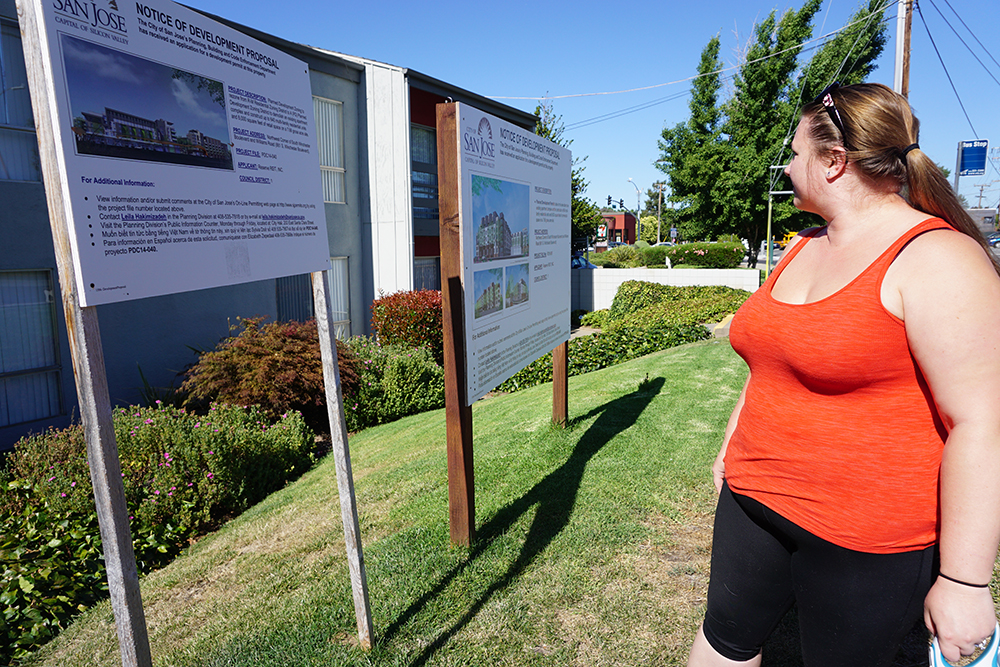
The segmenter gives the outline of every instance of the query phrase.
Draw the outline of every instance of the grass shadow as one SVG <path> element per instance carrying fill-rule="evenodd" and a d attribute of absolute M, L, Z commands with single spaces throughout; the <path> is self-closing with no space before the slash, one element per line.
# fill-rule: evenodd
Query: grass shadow
<path fill-rule="evenodd" d="M 431 601 L 442 593 L 460 573 L 485 552 L 492 542 L 508 532 L 527 511 L 538 506 L 518 558 L 471 605 L 464 613 L 421 652 L 411 663 L 413 667 L 424 665 L 436 652 L 477 615 L 492 597 L 515 581 L 535 558 L 544 551 L 569 523 L 576 501 L 577 494 L 588 462 L 619 433 L 630 427 L 666 383 L 663 378 L 645 379 L 636 391 L 606 403 L 571 421 L 575 423 L 598 416 L 594 422 L 581 437 L 567 461 L 547 475 L 519 499 L 503 507 L 478 529 L 476 541 L 465 560 L 440 578 L 432 588 L 409 606 L 387 629 L 381 641 L 387 643 Z"/>

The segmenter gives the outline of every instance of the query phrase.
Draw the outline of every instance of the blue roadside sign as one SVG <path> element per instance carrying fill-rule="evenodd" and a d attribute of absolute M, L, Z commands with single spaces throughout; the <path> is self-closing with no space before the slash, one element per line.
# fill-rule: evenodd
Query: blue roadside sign
<path fill-rule="evenodd" d="M 961 156 L 959 174 L 961 176 L 978 176 L 985 175 L 987 153 L 989 142 L 983 138 L 982 140 L 966 141 L 961 142 L 962 149 Z"/>

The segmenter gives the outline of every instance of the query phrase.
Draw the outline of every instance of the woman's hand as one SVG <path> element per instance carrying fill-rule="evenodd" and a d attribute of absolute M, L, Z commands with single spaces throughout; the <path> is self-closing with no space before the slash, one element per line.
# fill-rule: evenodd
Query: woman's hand
<path fill-rule="evenodd" d="M 975 645 L 992 636 L 996 623 L 994 604 L 990 589 L 967 586 L 939 577 L 925 598 L 924 613 L 925 623 L 931 634 L 937 636 L 942 654 L 950 663 L 955 664 L 965 655 L 972 655 Z"/>
<path fill-rule="evenodd" d="M 724 460 L 726 448 L 722 448 L 713 463 L 712 468 L 713 480 L 718 494 L 721 493 L 722 488 L 725 478 L 725 464 Z"/>

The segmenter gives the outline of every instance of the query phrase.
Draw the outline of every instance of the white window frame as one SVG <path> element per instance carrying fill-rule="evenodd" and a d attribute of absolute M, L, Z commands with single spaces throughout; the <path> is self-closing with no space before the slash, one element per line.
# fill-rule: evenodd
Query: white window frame
<path fill-rule="evenodd" d="M 346 174 L 344 148 L 344 111 L 342 102 L 313 95 L 315 120 L 317 127 L 317 138 L 323 187 L 324 203 L 346 204 Z"/>

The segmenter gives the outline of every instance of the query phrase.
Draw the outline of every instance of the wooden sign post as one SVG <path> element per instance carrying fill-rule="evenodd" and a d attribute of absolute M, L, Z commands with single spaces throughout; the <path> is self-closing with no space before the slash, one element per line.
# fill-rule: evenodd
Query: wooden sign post
<path fill-rule="evenodd" d="M 453 544 L 469 545 L 475 540 L 475 507 L 472 402 L 547 350 L 546 344 L 558 344 L 553 351 L 553 422 L 567 425 L 567 340 L 569 333 L 569 230 L 570 154 L 566 150 L 526 130 L 457 103 L 437 104 L 437 146 L 446 414 L 446 437 L 448 464 L 450 534 Z M 474 305 L 470 306 L 470 291 L 475 290 Z M 565 309 L 557 306 L 565 298 Z M 566 263 L 560 259 L 565 249 Z"/>
<path fill-rule="evenodd" d="M 462 280 L 459 180 L 456 146 L 459 140 L 456 104 L 437 105 L 437 144 L 439 191 L 441 268 L 445 379 L 447 460 L 448 464 L 450 532 L 452 544 L 469 545 L 475 540 L 475 521 L 472 413 L 465 396 L 466 379 L 464 310 Z"/>

